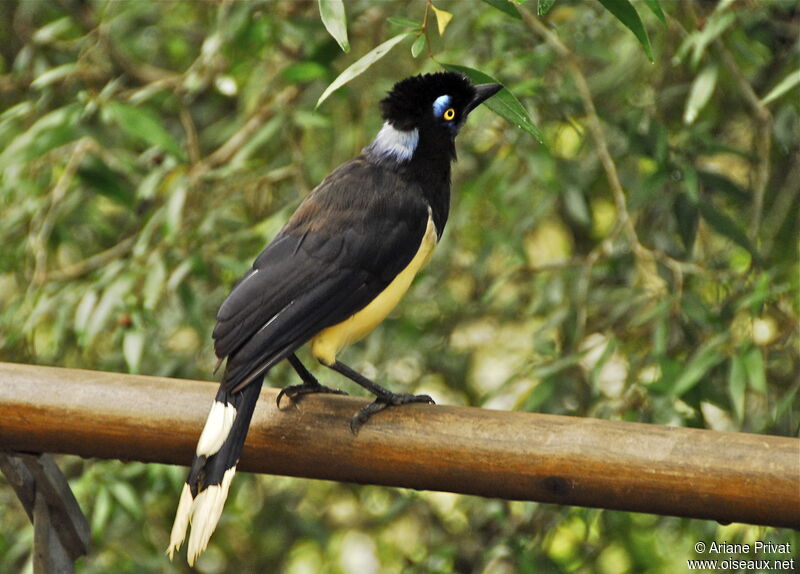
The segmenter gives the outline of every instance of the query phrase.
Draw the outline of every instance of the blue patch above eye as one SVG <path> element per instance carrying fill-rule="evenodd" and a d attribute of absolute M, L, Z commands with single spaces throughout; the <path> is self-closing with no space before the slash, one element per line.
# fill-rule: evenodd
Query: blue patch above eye
<path fill-rule="evenodd" d="M 450 106 L 451 98 L 448 94 L 437 97 L 433 104 L 433 111 L 435 117 L 441 117 L 446 109 Z"/>

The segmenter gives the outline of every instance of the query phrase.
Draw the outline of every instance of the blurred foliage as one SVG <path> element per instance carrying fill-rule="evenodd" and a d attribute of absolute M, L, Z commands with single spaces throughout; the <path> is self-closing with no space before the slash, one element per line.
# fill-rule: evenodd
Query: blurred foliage
<path fill-rule="evenodd" d="M 19 0 L 0 3 L 0 360 L 191 378 L 209 378 L 215 361 L 209 338 L 216 309 L 233 283 L 300 201 L 333 167 L 359 153 L 380 126 L 377 102 L 395 80 L 449 63 L 479 70 L 505 83 L 543 131 L 545 145 L 487 110 L 476 113 L 460 137 L 451 222 L 433 260 L 392 318 L 345 354 L 351 363 L 397 390 L 431 393 L 439 402 L 794 436 L 798 433 L 798 236 L 800 200 L 799 3 L 793 0 L 656 2 L 540 0 L 518 6 L 504 0 L 415 2 L 355 0 L 329 7 L 324 25 L 316 1 L 135 2 Z M 796 533 L 741 525 L 324 482 L 239 474 L 208 552 L 195 569 L 201 572 L 668 573 L 683 570 L 697 540 L 799 542 Z M 182 559 L 170 565 L 163 555 L 185 468 L 60 457 L 93 527 L 93 553 L 78 562 L 80 572 L 190 572 Z M 29 572 L 32 531 L 10 488 L 0 482 L 0 572 Z M 314 109 L 322 93 L 346 69 L 376 47 L 403 32 L 402 41 Z M 281 365 L 269 377 L 276 387 L 294 380 Z"/>

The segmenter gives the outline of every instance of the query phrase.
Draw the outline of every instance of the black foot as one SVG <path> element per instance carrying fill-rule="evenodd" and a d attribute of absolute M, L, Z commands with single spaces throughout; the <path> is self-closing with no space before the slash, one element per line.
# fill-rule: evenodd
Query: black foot
<path fill-rule="evenodd" d="M 311 383 L 306 381 L 302 384 L 289 386 L 282 389 L 279 393 L 276 400 L 279 409 L 282 397 L 286 396 L 294 402 L 296 402 L 302 397 L 310 394 L 325 393 L 343 395 L 349 394 L 339 389 L 333 389 L 322 385 L 317 382 Z"/>
<path fill-rule="evenodd" d="M 391 406 L 398 406 L 411 403 L 418 403 L 435 404 L 435 402 L 429 395 L 398 394 L 389 392 L 384 390 L 386 392 L 380 394 L 376 400 L 360 410 L 351 420 L 350 425 L 351 432 L 356 435 L 360 429 L 369 419 L 372 415 L 385 409 Z"/>

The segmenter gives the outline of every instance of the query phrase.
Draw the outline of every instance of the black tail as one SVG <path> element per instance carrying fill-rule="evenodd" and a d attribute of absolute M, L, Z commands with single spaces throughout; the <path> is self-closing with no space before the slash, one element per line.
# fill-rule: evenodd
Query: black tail
<path fill-rule="evenodd" d="M 189 565 L 193 565 L 198 555 L 204 551 L 221 515 L 222 510 L 245 440 L 263 381 L 262 375 L 236 394 L 225 390 L 225 384 L 221 385 L 202 431 L 188 477 L 183 489 L 172 530 L 167 552 L 171 559 L 175 551 L 179 549 L 186 535 L 187 528 L 191 525 L 188 544 L 187 557 Z"/>

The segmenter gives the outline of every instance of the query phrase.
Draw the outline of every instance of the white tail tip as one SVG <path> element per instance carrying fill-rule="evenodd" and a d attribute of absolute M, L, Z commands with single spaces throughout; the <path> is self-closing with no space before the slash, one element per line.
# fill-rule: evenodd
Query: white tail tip
<path fill-rule="evenodd" d="M 184 484 L 171 533 L 169 545 L 166 552 L 171 562 L 173 558 L 174 552 L 180 549 L 180 547 L 184 540 L 191 515 L 193 500 L 189 484 Z"/>
<path fill-rule="evenodd" d="M 196 449 L 196 455 L 209 457 L 217 453 L 223 445 L 229 434 L 231 428 L 236 417 L 236 408 L 231 404 L 227 404 L 215 400 L 213 403 L 198 442 Z"/>
<path fill-rule="evenodd" d="M 186 535 L 187 527 L 191 525 L 187 550 L 187 562 L 192 567 L 199 555 L 205 550 L 221 516 L 223 508 L 236 468 L 235 466 L 226 471 L 220 484 L 207 487 L 192 498 L 190 489 L 188 484 L 184 485 L 170 539 L 170 543 L 166 552 L 172 561 L 174 552 L 179 549 Z"/>

